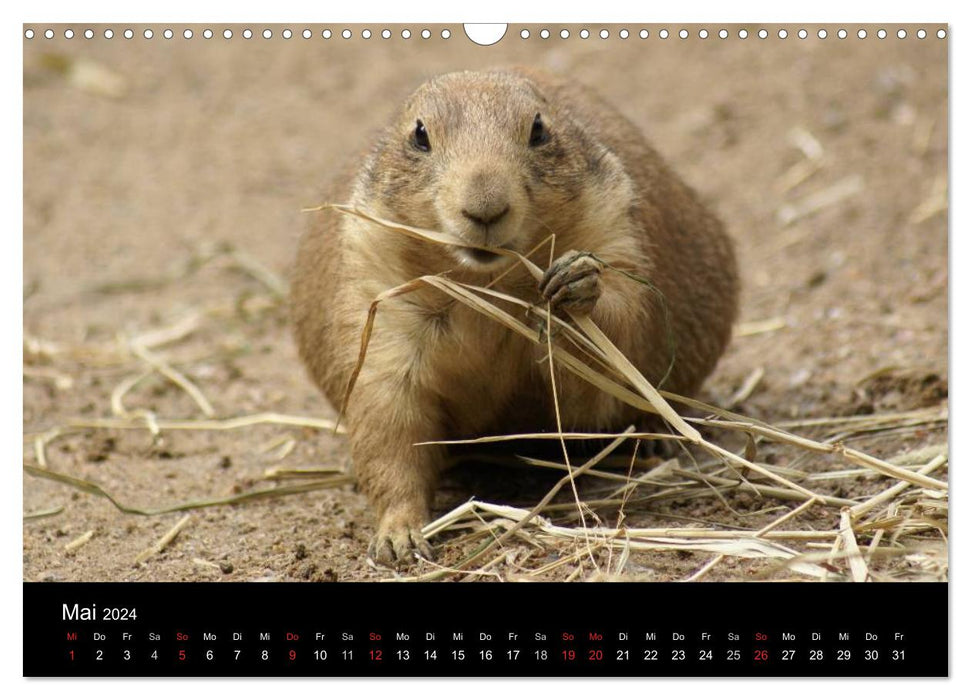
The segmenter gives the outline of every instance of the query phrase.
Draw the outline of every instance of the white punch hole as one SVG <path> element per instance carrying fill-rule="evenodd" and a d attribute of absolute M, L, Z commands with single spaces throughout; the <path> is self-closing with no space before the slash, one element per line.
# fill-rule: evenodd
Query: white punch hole
<path fill-rule="evenodd" d="M 500 41 L 505 35 L 508 25 L 502 24 L 471 23 L 463 25 L 466 36 L 475 43 L 481 46 L 488 46 L 493 45 Z"/>

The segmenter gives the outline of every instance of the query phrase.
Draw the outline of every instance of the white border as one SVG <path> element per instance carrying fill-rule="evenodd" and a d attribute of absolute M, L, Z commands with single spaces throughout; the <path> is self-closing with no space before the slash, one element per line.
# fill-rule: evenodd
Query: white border
<path fill-rule="evenodd" d="M 487 0 L 481 8 L 464 8 L 453 0 L 337 4 L 287 1 L 233 3 L 231 11 L 185 0 L 173 0 L 152 5 L 89 0 L 81 7 L 75 2 L 50 2 L 17 8 L 17 15 L 3 23 L 3 93 L 20 109 L 3 109 L 6 160 L 3 194 L 8 214 L 3 261 L 3 328 L 22 329 L 22 46 L 18 38 L 23 22 L 101 21 L 119 19 L 142 23 L 187 22 L 296 21 L 457 22 L 463 20 L 490 22 L 654 22 L 716 24 L 720 22 L 839 22 L 936 23 L 951 22 L 951 92 L 951 270 L 962 271 L 968 261 L 963 203 L 968 201 L 967 149 L 963 131 L 971 121 L 967 104 L 967 50 L 961 33 L 971 31 L 971 23 L 965 23 L 960 3 L 929 0 L 907 2 L 887 1 L 864 7 L 844 0 L 803 0 L 799 3 L 755 2 L 636 3 L 599 0 L 595 4 L 561 1 L 554 6 L 511 0 Z M 820 693 L 866 693 L 882 699 L 907 698 L 929 691 L 935 697 L 958 697 L 959 680 L 971 678 L 967 660 L 971 658 L 971 626 L 967 625 L 970 593 L 962 580 L 968 548 L 962 539 L 951 550 L 951 681 L 852 680 L 841 681 L 749 680 L 745 681 L 655 680 L 410 681 L 342 680 L 314 681 L 293 680 L 53 681 L 23 681 L 6 686 L 38 698 L 61 698 L 78 693 L 96 693 L 100 697 L 166 698 L 186 691 L 231 692 L 243 698 L 265 697 L 268 692 L 316 693 L 339 697 L 364 691 L 407 697 L 493 698 L 497 695 L 534 698 L 548 694 L 555 699 L 608 693 L 614 697 L 677 696 L 703 693 L 706 697 L 741 694 L 816 699 Z M 3 344 L 4 445 L 10 457 L 3 462 L 10 483 L 5 484 L 1 560 L 9 563 L 0 583 L 3 600 L 15 602 L 0 647 L 4 680 L 22 676 L 22 652 L 17 626 L 22 614 L 21 562 L 21 477 L 15 461 L 22 430 L 22 384 L 16 369 L 22 360 L 20 346 L 10 337 Z M 951 310 L 956 308 L 950 328 L 953 358 L 968 358 L 967 323 L 968 276 L 951 274 Z M 958 362 L 949 366 L 952 422 L 961 418 L 968 389 L 967 372 Z M 968 439 L 952 429 L 951 482 L 960 489 Z M 952 508 L 951 533 L 964 532 L 965 515 Z"/>
<path fill-rule="evenodd" d="M 172 0 L 152 5 L 107 0 L 90 0 L 79 10 L 79 4 L 58 0 L 32 6 L 25 14 L 32 21 L 65 22 L 83 17 L 89 21 L 117 18 L 141 22 L 187 21 L 210 22 L 232 17 L 239 21 L 291 22 L 298 21 L 356 22 L 365 21 L 406 22 L 592 22 L 721 22 L 868 22 L 874 17 L 893 22 L 953 22 L 961 3 L 935 0 L 908 3 L 895 0 L 882 1 L 876 13 L 873 8 L 838 0 L 813 0 L 801 3 L 781 3 L 764 0 L 729 3 L 707 0 L 690 3 L 646 3 L 617 0 L 601 0 L 594 5 L 562 2 L 555 6 L 538 2 L 529 3 L 518 0 L 490 0 L 474 7 L 445 0 L 431 0 L 409 3 L 384 0 L 368 2 L 323 4 L 297 0 L 262 1 L 244 0 L 233 3 L 231 9 L 185 0 Z"/>

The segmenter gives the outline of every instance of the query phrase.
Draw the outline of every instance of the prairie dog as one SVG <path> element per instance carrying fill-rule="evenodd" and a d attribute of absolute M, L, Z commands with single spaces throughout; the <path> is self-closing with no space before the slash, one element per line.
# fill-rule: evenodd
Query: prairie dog
<path fill-rule="evenodd" d="M 577 83 L 530 70 L 448 73 L 422 84 L 400 108 L 353 178 L 339 182 L 324 201 L 345 202 L 392 221 L 453 234 L 472 245 L 503 247 L 525 253 L 553 232 L 556 236 L 555 260 L 541 286 L 520 266 L 501 279 L 494 288 L 556 312 L 586 312 L 651 382 L 658 382 L 669 369 L 673 337 L 676 359 L 663 388 L 689 396 L 699 388 L 728 343 L 737 308 L 738 282 L 733 247 L 720 222 L 665 163 L 631 122 Z M 379 520 L 368 552 L 379 564 L 398 565 L 432 553 L 421 532 L 446 454 L 441 446 L 414 446 L 426 441 L 556 429 L 545 350 L 437 291 L 423 288 L 383 302 L 378 310 L 366 361 L 351 394 L 345 418 L 356 476 Z M 484 286 L 512 265 L 508 259 L 469 247 L 447 248 L 401 236 L 363 220 L 326 210 L 317 214 L 298 249 L 292 291 L 292 313 L 300 355 L 311 376 L 335 407 L 340 407 L 356 361 L 369 305 L 379 293 L 420 276 L 448 271 L 451 279 Z M 563 430 L 614 430 L 643 420 L 643 415 L 567 372 L 556 371 Z M 544 269 L 549 263 L 549 245 L 530 258 Z M 618 269 L 649 280 L 660 295 Z"/>

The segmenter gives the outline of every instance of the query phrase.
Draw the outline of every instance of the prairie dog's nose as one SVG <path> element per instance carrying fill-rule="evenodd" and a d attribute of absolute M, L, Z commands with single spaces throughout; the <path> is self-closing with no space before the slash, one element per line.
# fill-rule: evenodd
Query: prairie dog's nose
<path fill-rule="evenodd" d="M 463 216 L 477 224 L 487 226 L 496 222 L 503 218 L 508 212 L 510 208 L 508 203 L 504 201 L 495 203 L 491 206 L 470 211 L 469 209 L 462 209 Z"/>
<path fill-rule="evenodd" d="M 510 202 L 507 184 L 504 177 L 498 174 L 480 171 L 469 178 L 461 212 L 464 217 L 479 225 L 486 226 L 497 222 L 510 211 Z"/>

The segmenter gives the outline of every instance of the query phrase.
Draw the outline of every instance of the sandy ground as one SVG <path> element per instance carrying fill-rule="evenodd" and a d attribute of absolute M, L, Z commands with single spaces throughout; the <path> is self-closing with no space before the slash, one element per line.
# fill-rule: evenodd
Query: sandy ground
<path fill-rule="evenodd" d="M 543 66 L 593 86 L 627 115 L 726 221 L 736 241 L 745 284 L 739 333 L 702 396 L 724 406 L 756 371 L 763 376 L 737 410 L 770 421 L 947 406 L 947 40 L 906 38 L 835 39 L 755 39 L 697 39 L 619 39 L 577 38 L 522 41 L 515 26 L 495 48 L 476 47 L 453 26 L 451 39 L 398 39 L 291 38 L 219 39 L 192 38 L 135 37 L 85 40 L 79 36 L 24 43 L 24 399 L 25 465 L 38 463 L 31 444 L 38 433 L 71 420 L 112 416 L 112 391 L 144 370 L 137 360 L 82 354 L 216 308 L 193 333 L 158 351 L 202 390 L 219 418 L 263 412 L 334 417 L 298 364 L 285 310 L 246 259 L 286 280 L 305 215 L 338 163 L 363 145 L 413 86 L 437 72 L 516 63 Z M 373 526 L 363 497 L 350 486 L 197 511 L 171 546 L 136 566 L 136 559 L 180 520 L 181 513 L 147 516 L 121 513 L 104 498 L 25 474 L 24 514 L 57 513 L 24 521 L 24 580 L 362 580 L 389 576 L 368 566 L 364 554 Z M 168 432 L 84 430 L 52 442 L 47 454 L 49 468 L 95 482 L 125 505 L 146 509 L 271 487 L 263 471 L 278 466 L 347 465 L 344 439 L 311 429 L 268 425 L 226 432 Z M 734 494 L 660 503 L 628 514 L 629 523 L 652 526 L 719 525 L 757 528 L 779 516 L 777 501 Z M 459 471 L 439 493 L 435 511 L 443 513 L 473 495 L 528 507 L 545 493 L 550 479 L 482 466 Z M 161 418 L 200 418 L 200 407 L 157 372 L 141 380 L 123 398 L 125 410 L 148 409 Z M 655 580 L 682 579 L 710 559 L 708 554 L 676 552 L 633 555 L 619 577 Z M 886 458 L 948 439 L 939 422 L 855 443 Z M 760 579 L 780 575 L 761 560 L 727 560 L 711 571 L 710 579 Z M 792 527 L 831 529 L 838 525 L 838 510 L 814 508 L 797 517 Z M 884 480 L 860 480 L 819 486 L 852 498 L 887 487 Z M 439 538 L 441 561 L 451 565 L 470 553 Z M 806 471 L 833 468 L 830 459 L 800 459 Z"/>

